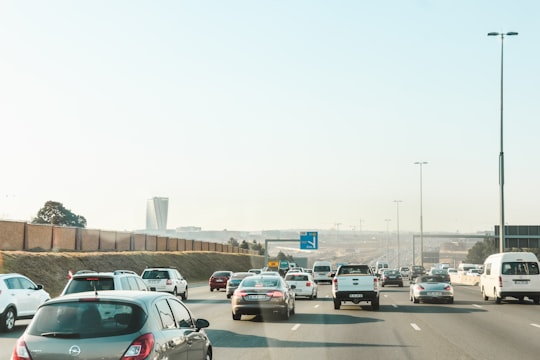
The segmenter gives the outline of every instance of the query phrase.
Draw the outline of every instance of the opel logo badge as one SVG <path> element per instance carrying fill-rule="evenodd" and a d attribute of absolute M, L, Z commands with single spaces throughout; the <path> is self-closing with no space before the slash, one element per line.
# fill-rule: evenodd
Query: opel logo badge
<path fill-rule="evenodd" d="M 79 356 L 81 352 L 80 346 L 74 345 L 69 348 L 69 355 L 74 356 L 72 357 Z"/>

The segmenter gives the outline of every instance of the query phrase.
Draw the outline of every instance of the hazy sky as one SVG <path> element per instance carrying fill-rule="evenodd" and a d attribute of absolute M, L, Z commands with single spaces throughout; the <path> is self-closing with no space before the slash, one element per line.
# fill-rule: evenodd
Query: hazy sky
<path fill-rule="evenodd" d="M 540 100 L 540 2 L 479 0 L 312 1 L 222 1 L 42 1 L 0 0 L 0 114 L 1 134 L 0 219 L 30 220 L 48 200 L 59 201 L 75 213 L 86 217 L 90 228 L 129 230 L 145 228 L 146 199 L 156 196 L 169 197 L 169 227 L 200 226 L 205 230 L 330 229 L 340 223 L 339 229 L 386 230 L 388 218 L 391 231 L 396 229 L 398 209 L 394 200 L 399 200 L 399 229 L 420 231 L 420 167 L 413 162 L 423 161 L 423 199 L 424 231 L 491 231 L 499 218 L 498 162 L 500 147 L 500 39 L 486 36 L 488 32 L 518 31 L 520 36 L 504 38 L 504 129 L 506 222 L 512 225 L 540 224 Z"/>

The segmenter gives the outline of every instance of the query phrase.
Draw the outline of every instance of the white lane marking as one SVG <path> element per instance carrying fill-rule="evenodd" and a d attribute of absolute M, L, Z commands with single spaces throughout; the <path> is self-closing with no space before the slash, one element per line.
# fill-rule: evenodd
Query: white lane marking
<path fill-rule="evenodd" d="M 479 308 L 484 308 L 482 306 L 477 304 L 473 304 L 473 306 Z"/>
<path fill-rule="evenodd" d="M 391 305 L 395 308 L 397 308 L 399 307 L 395 304 L 393 304 Z"/>
<path fill-rule="evenodd" d="M 530 325 L 535 327 L 540 328 L 540 325 L 539 324 L 531 323 Z"/>
<path fill-rule="evenodd" d="M 382 296 L 387 298 L 388 296 L 389 295 L 384 294 L 386 295 L 384 295 Z"/>
<path fill-rule="evenodd" d="M 313 307 L 316 308 L 317 308 L 321 305 L 318 304 Z"/>
<path fill-rule="evenodd" d="M 417 331 L 421 331 L 421 329 L 417 324 L 413 323 L 410 324 L 413 329 Z"/>
<path fill-rule="evenodd" d="M 290 330 L 295 331 L 302 325 L 298 324 L 295 324 L 292 328 L 292 329 Z"/>

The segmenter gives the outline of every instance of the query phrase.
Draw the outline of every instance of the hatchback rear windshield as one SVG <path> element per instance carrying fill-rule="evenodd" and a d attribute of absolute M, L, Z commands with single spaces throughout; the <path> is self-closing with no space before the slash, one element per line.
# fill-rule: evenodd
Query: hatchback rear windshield
<path fill-rule="evenodd" d="M 307 275 L 301 275 L 287 274 L 285 280 L 290 281 L 307 281 L 309 280 Z"/>
<path fill-rule="evenodd" d="M 315 272 L 330 272 L 331 270 L 330 266 L 315 266 L 313 270 Z"/>
<path fill-rule="evenodd" d="M 43 306 L 37 312 L 27 330 L 29 334 L 37 336 L 64 338 L 89 338 L 114 336 L 134 333 L 140 329 L 146 320 L 146 315 L 142 309 L 134 304 L 119 302 L 78 302 L 57 303 Z"/>
<path fill-rule="evenodd" d="M 502 265 L 502 271 L 503 275 L 540 275 L 539 267 L 537 262 L 504 262 Z"/>
<path fill-rule="evenodd" d="M 77 293 L 82 292 L 88 291 L 103 290 L 115 290 L 113 277 L 102 277 L 90 276 L 88 277 L 79 277 L 73 278 L 66 289 L 65 294 Z"/>
<path fill-rule="evenodd" d="M 170 278 L 169 273 L 168 271 L 160 270 L 153 270 L 149 271 L 145 271 L 142 275 L 142 278 L 145 279 L 168 279 Z"/>
<path fill-rule="evenodd" d="M 228 272 L 217 272 L 212 275 L 214 277 L 229 277 L 231 274 Z"/>

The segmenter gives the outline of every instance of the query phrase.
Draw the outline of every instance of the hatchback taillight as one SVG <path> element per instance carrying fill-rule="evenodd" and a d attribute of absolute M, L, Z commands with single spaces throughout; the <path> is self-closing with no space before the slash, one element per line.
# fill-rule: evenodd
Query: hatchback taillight
<path fill-rule="evenodd" d="M 166 284 L 168 285 L 172 285 L 172 280 L 171 279 L 167 279 Z"/>
<path fill-rule="evenodd" d="M 12 356 L 12 360 L 30 360 L 32 359 L 26 346 L 26 344 L 24 340 L 20 339 L 16 342 Z"/>
<path fill-rule="evenodd" d="M 309 282 L 306 282 L 305 286 L 307 287 L 311 287 L 312 286 L 311 282 L 307 281 Z"/>
<path fill-rule="evenodd" d="M 146 359 L 152 350 L 154 343 L 154 336 L 150 333 L 143 335 L 138 338 L 134 341 L 133 341 L 121 359 L 122 360 L 142 360 Z"/>
<path fill-rule="evenodd" d="M 450 285 L 448 285 L 443 289 L 448 291 L 452 290 L 452 287 Z"/>

